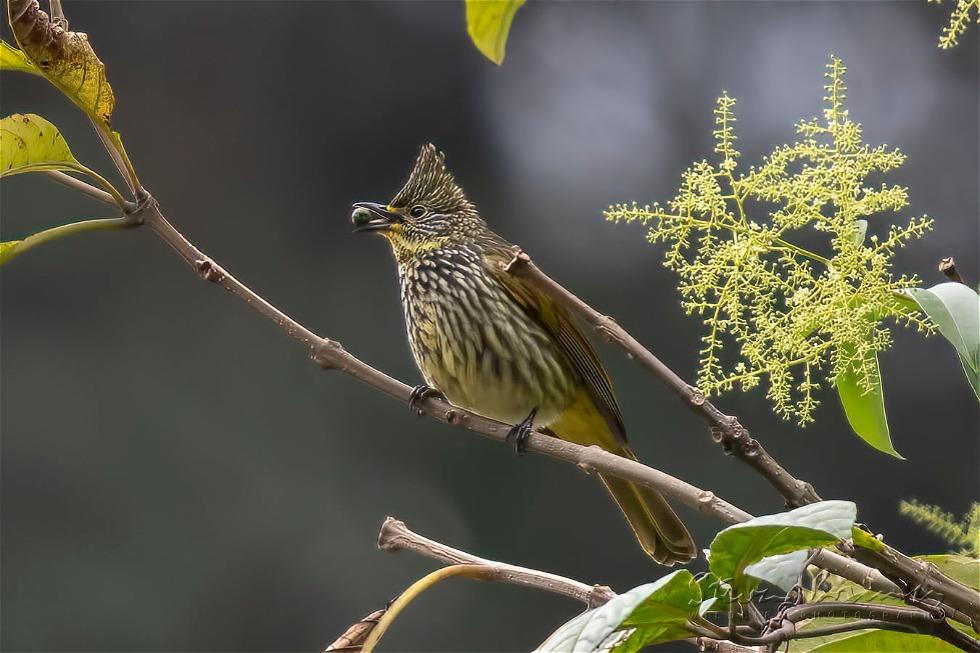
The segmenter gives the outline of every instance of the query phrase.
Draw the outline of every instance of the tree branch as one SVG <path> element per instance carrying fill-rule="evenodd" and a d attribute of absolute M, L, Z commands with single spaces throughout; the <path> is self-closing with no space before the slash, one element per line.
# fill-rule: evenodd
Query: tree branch
<path fill-rule="evenodd" d="M 796 630 L 796 624 L 805 620 L 820 617 L 850 618 L 873 621 L 875 628 L 911 632 L 936 637 L 967 651 L 980 651 L 980 642 L 953 627 L 941 616 L 937 617 L 927 611 L 914 607 L 842 602 L 821 602 L 790 607 L 782 615 L 783 623 L 776 632 L 782 631 L 784 627 L 791 632 L 792 638 L 815 635 L 803 635 Z M 787 622 L 793 624 L 791 628 L 786 626 Z"/>
<path fill-rule="evenodd" d="M 526 253 L 516 247 L 513 259 L 504 266 L 505 272 L 532 280 L 538 288 L 542 288 L 556 301 L 595 329 L 602 337 L 623 349 L 631 359 L 635 360 L 665 384 L 710 425 L 713 439 L 722 444 L 725 450 L 748 464 L 765 477 L 784 497 L 789 508 L 821 500 L 811 485 L 795 478 L 772 457 L 757 440 L 753 439 L 735 417 L 726 415 L 707 400 L 699 389 L 688 384 L 612 319 L 598 312 L 540 270 Z M 977 631 L 980 620 L 980 596 L 977 592 L 938 573 L 922 573 L 922 564 L 888 547 L 885 553 L 861 549 L 864 563 L 880 568 L 891 581 L 903 584 L 909 589 L 903 595 L 908 596 L 913 587 L 923 594 L 947 603 L 966 615 L 968 623 Z M 840 563 L 820 553 L 815 560 L 818 565 Z"/>
<path fill-rule="evenodd" d="M 433 559 L 448 565 L 481 565 L 491 570 L 484 579 L 543 590 L 581 601 L 590 609 L 601 606 L 617 595 L 606 585 L 589 585 L 572 579 L 545 572 L 482 558 L 425 537 L 410 530 L 403 521 L 387 516 L 379 534 L 378 545 L 380 549 L 391 552 L 408 551 Z M 711 651 L 717 653 L 756 653 L 756 649 L 749 648 L 727 641 L 704 637 L 687 639 L 702 651 Z"/>
<path fill-rule="evenodd" d="M 737 418 L 723 413 L 710 402 L 699 389 L 687 383 L 634 338 L 611 317 L 601 314 L 540 270 L 526 253 L 516 247 L 513 259 L 503 267 L 505 272 L 531 280 L 560 304 L 592 327 L 600 336 L 624 350 L 628 357 L 638 362 L 684 401 L 685 405 L 701 416 L 709 425 L 713 440 L 722 445 L 726 452 L 734 455 L 760 473 L 782 494 L 788 507 L 797 507 L 821 500 L 809 483 L 796 479 L 771 456 L 757 440 L 753 439 Z"/>
<path fill-rule="evenodd" d="M 428 557 L 448 565 L 482 565 L 492 570 L 492 580 L 499 582 L 544 590 L 580 601 L 590 608 L 598 607 L 617 595 L 608 586 L 587 584 L 550 573 L 481 558 L 427 538 L 410 530 L 403 521 L 388 516 L 381 527 L 377 546 L 382 550 L 394 553 L 401 551 L 407 551 Z"/>
<path fill-rule="evenodd" d="M 239 281 L 197 248 L 170 224 L 160 211 L 157 201 L 147 193 L 133 213 L 136 220 L 150 228 L 179 254 L 202 278 L 230 292 L 262 315 L 276 324 L 288 335 L 308 348 L 314 362 L 326 369 L 336 369 L 365 383 L 393 398 L 408 403 L 412 388 L 367 364 L 345 350 L 339 342 L 319 336 L 275 307 Z M 618 456 L 594 446 L 588 448 L 534 431 L 526 441 L 528 451 L 544 454 L 574 464 L 586 472 L 598 471 L 661 491 L 701 513 L 714 516 L 727 524 L 740 523 L 751 518 L 750 514 L 717 497 L 713 492 L 701 489 L 658 470 Z M 448 424 L 484 435 L 503 443 L 511 426 L 463 410 L 435 397 L 427 397 L 417 405 L 422 413 Z M 824 548 L 812 559 L 814 564 L 876 591 L 901 594 L 900 588 L 874 570 Z"/>
<path fill-rule="evenodd" d="M 966 650 L 976 650 L 976 641 L 948 625 L 943 618 L 937 618 L 925 610 L 912 607 L 839 602 L 821 602 L 790 607 L 777 617 L 779 627 L 759 638 L 735 634 L 735 642 L 717 639 L 721 634 L 688 639 L 703 651 L 745 652 L 758 650 L 743 645 L 774 645 L 790 640 L 872 628 L 910 632 L 934 636 Z M 403 521 L 388 516 L 382 525 L 378 540 L 378 548 L 390 552 L 409 551 L 451 566 L 479 566 L 487 569 L 481 579 L 540 589 L 581 601 L 589 608 L 599 607 L 617 595 L 609 587 L 600 585 L 590 586 L 582 582 L 545 572 L 485 559 L 425 537 L 409 529 Z M 817 617 L 840 617 L 858 619 L 858 621 L 801 631 L 797 629 L 797 623 Z"/>

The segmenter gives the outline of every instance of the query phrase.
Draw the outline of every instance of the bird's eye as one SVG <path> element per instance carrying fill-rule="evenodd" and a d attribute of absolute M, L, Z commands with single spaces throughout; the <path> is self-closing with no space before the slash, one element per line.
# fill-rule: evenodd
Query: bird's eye
<path fill-rule="evenodd" d="M 411 217 L 416 218 L 420 218 L 425 215 L 426 211 L 425 207 L 421 205 L 416 205 L 411 208 L 410 213 Z"/>

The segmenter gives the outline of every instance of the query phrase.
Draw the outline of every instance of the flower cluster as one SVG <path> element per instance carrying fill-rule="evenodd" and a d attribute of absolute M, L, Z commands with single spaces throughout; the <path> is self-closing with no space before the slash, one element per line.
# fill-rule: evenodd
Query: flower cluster
<path fill-rule="evenodd" d="M 699 387 L 708 395 L 736 388 L 749 389 L 767 379 L 769 397 L 780 415 L 806 425 L 818 403 L 813 392 L 824 378 L 832 382 L 852 373 L 867 392 L 879 384 L 877 354 L 892 343 L 883 319 L 892 317 L 926 330 L 931 327 L 898 291 L 916 285 L 916 279 L 891 274 L 894 251 L 930 229 L 931 219 L 913 218 L 903 226 L 875 227 L 873 231 L 886 233 L 865 238 L 869 218 L 907 206 L 907 189 L 892 185 L 870 186 L 867 177 L 898 168 L 905 159 L 899 151 L 883 146 L 873 147 L 863 144 L 861 125 L 850 120 L 846 107 L 845 66 L 834 56 L 828 66 L 824 118 L 801 122 L 795 126 L 801 140 L 775 149 L 760 165 L 739 173 L 733 98 L 724 93 L 717 102 L 714 133 L 717 162 L 699 161 L 683 173 L 680 189 L 668 205 L 613 205 L 605 213 L 608 220 L 644 223 L 649 242 L 666 244 L 664 266 L 677 273 L 684 310 L 703 317 L 707 329 L 700 354 Z M 819 241 L 825 255 L 802 247 L 798 242 Z"/>

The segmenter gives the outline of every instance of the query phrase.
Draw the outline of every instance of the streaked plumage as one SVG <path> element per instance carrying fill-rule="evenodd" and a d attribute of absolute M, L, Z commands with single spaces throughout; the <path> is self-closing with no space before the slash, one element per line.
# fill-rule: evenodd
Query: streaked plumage
<path fill-rule="evenodd" d="M 427 384 L 442 393 L 451 404 L 509 424 L 518 424 L 535 409 L 534 423 L 557 437 L 584 445 L 594 444 L 625 457 L 636 459 L 628 448 L 621 414 L 610 381 L 589 343 L 564 309 L 526 281 L 502 272 L 502 267 L 513 255 L 513 246 L 490 230 L 445 167 L 443 155 L 431 145 L 424 146 L 406 184 L 388 205 L 358 204 L 353 219 L 360 230 L 377 230 L 390 242 L 398 267 L 402 302 L 411 350 Z M 612 478 L 601 478 L 622 509 L 646 553 L 666 565 L 691 559 L 697 552 L 689 534 L 659 493 Z"/>

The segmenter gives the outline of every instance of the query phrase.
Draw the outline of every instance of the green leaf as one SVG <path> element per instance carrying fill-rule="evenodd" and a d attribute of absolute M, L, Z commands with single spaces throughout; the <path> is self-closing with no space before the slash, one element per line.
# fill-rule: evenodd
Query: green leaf
<path fill-rule="evenodd" d="M 718 612 L 725 612 L 730 604 L 732 593 L 732 589 L 730 585 L 711 572 L 707 572 L 698 579 L 698 584 L 704 600 L 700 612 L 708 610 Z M 710 600 L 715 601 L 706 607 L 703 605 Z"/>
<path fill-rule="evenodd" d="M 710 571 L 731 584 L 736 597 L 745 599 L 755 587 L 758 581 L 746 573 L 746 568 L 766 557 L 785 554 L 803 549 L 833 544 L 842 539 L 850 537 L 856 514 L 855 503 L 847 501 L 823 501 L 782 513 L 758 517 L 746 522 L 731 526 L 719 532 L 711 544 L 708 556 Z"/>
<path fill-rule="evenodd" d="M 927 555 L 915 556 L 915 559 L 934 564 L 941 573 L 967 586 L 980 590 L 980 560 L 959 554 L 943 554 L 939 555 Z"/>
<path fill-rule="evenodd" d="M 766 557 L 758 562 L 748 565 L 745 569 L 745 574 L 754 578 L 771 583 L 787 593 L 800 582 L 809 554 L 805 549 L 780 555 Z"/>
<path fill-rule="evenodd" d="M 37 68 L 39 72 L 91 117 L 103 123 L 108 123 L 114 107 L 114 94 L 107 80 L 104 66 L 90 45 L 86 34 L 66 31 L 59 26 L 54 25 L 46 13 L 40 10 L 35 0 L 8 0 L 8 14 L 12 31 L 16 41 L 23 53 Z"/>
<path fill-rule="evenodd" d="M 859 376 L 851 366 L 836 381 L 837 390 L 848 421 L 853 431 L 874 448 L 903 460 L 905 459 L 893 447 L 884 406 L 883 392 L 877 354 L 873 350 L 869 354 L 868 365 L 874 368 L 875 387 L 870 391 L 866 391 L 859 381 Z M 843 357 L 850 358 L 854 355 L 854 345 L 846 345 L 841 347 Z"/>
<path fill-rule="evenodd" d="M 0 41 L 0 70 L 7 70 L 20 71 L 38 75 L 42 74 L 38 70 L 26 57 L 22 51 L 13 47 L 4 41 Z"/>
<path fill-rule="evenodd" d="M 615 597 L 600 607 L 584 612 L 557 629 L 536 651 L 562 652 L 583 651 L 612 651 L 631 653 L 651 644 L 681 639 L 691 635 L 685 625 L 695 616 L 702 600 L 700 589 L 691 572 L 682 568 L 652 583 L 642 585 Z"/>
<path fill-rule="evenodd" d="M 953 652 L 961 650 L 942 640 L 925 635 L 881 630 L 860 630 L 819 637 L 791 640 L 789 648 L 790 653 L 878 653 L 882 652 L 935 653 Z M 841 619 L 814 619 L 806 625 L 812 627 L 825 626 L 845 622 Z M 803 626 L 802 631 L 808 629 Z"/>
<path fill-rule="evenodd" d="M 85 171 L 86 169 L 75 159 L 63 137 L 55 126 L 44 118 L 35 114 L 14 114 L 0 120 L 0 177 L 23 173 L 50 170 L 68 170 Z"/>
<path fill-rule="evenodd" d="M 915 288 L 907 289 L 908 293 L 937 326 L 940 332 L 955 348 L 969 382 L 980 399 L 980 298 L 975 290 L 964 284 L 953 282 L 946 282 L 928 289 Z"/>
<path fill-rule="evenodd" d="M 857 546 L 879 552 L 883 552 L 885 549 L 883 542 L 864 530 L 855 526 L 852 532 L 852 537 L 853 543 Z"/>
<path fill-rule="evenodd" d="M 525 0 L 466 0 L 466 12 L 467 30 L 471 39 L 479 51 L 494 63 L 500 65 L 504 60 L 506 43 L 513 18 L 519 8 L 524 4 Z"/>
<path fill-rule="evenodd" d="M 87 174 L 112 195 L 118 205 L 123 208 L 124 200 L 117 190 L 104 178 L 75 159 L 58 129 L 51 123 L 37 114 L 14 114 L 0 120 L 0 177 L 30 172 L 58 170 L 67 170 Z"/>
<path fill-rule="evenodd" d="M 924 636 L 893 633 L 889 635 L 902 635 L 905 639 L 885 637 L 879 634 L 887 631 L 871 631 L 866 630 L 792 641 L 789 650 L 797 653 L 855 651 L 942 651 L 958 650 L 950 647 L 940 640 Z M 905 605 L 903 598 L 866 589 L 855 583 L 835 575 L 822 572 L 814 584 L 819 588 L 805 593 L 807 603 L 832 602 L 873 603 L 892 605 Z M 935 564 L 940 572 L 971 587 L 980 588 L 980 560 L 957 554 L 915 556 L 915 559 Z M 807 621 L 800 626 L 803 631 L 822 626 L 844 623 L 852 620 L 841 618 L 820 618 Z M 950 620 L 951 625 L 971 634 L 969 627 Z"/>

